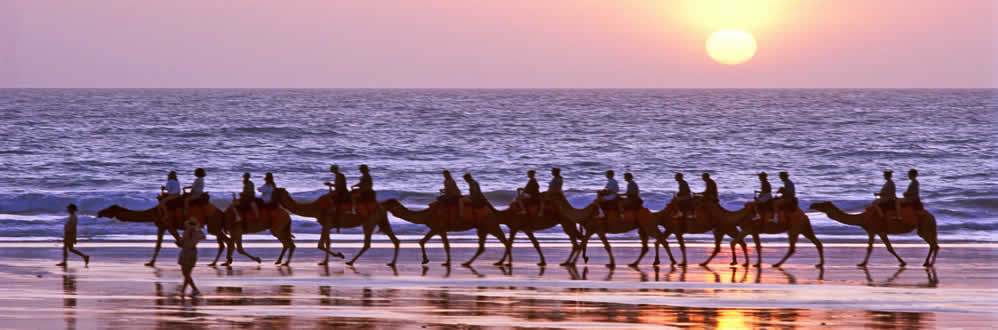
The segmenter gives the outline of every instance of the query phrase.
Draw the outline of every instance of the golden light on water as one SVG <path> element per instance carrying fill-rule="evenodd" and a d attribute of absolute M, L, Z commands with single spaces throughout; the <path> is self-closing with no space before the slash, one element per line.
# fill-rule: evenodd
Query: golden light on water
<path fill-rule="evenodd" d="M 706 42 L 706 51 L 711 58 L 720 63 L 731 65 L 741 64 L 752 58 L 757 49 L 757 45 L 753 36 L 745 31 L 734 29 L 725 29 L 712 33 Z"/>

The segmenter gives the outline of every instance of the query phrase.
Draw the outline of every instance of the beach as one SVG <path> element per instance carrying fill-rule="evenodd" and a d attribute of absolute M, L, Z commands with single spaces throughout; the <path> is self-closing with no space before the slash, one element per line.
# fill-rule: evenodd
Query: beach
<path fill-rule="evenodd" d="M 155 268 L 143 266 L 153 252 L 149 242 L 84 242 L 78 247 L 93 257 L 89 266 L 71 257 L 69 267 L 55 267 L 62 254 L 54 242 L 5 242 L 0 248 L 0 328 L 284 328 L 341 327 L 378 329 L 559 327 L 578 328 L 752 328 L 757 327 L 802 328 L 822 327 L 987 328 L 998 322 L 998 291 L 994 286 L 998 272 L 993 262 L 998 250 L 993 244 L 944 244 L 935 268 L 919 267 L 927 248 L 918 244 L 897 244 L 895 248 L 910 264 L 902 268 L 878 243 L 868 268 L 856 267 L 866 249 L 860 243 L 826 243 L 826 267 L 816 269 L 817 255 L 810 244 L 799 244 L 795 256 L 781 268 L 770 267 L 787 249 L 777 241 L 765 247 L 763 268 L 731 266 L 727 246 L 708 268 L 696 265 L 711 251 L 707 244 L 693 244 L 688 249 L 691 266 L 677 267 L 666 264 L 655 267 L 648 255 L 637 269 L 620 265 L 632 262 L 640 250 L 632 243 L 613 245 L 618 267 L 605 268 L 606 254 L 599 245 L 590 245 L 589 265 L 557 266 L 570 250 L 562 244 L 547 242 L 543 250 L 550 266 L 536 266 L 537 254 L 525 241 L 513 249 L 516 259 L 511 267 L 492 266 L 503 252 L 494 241 L 473 267 L 457 266 L 474 252 L 473 242 L 452 243 L 454 266 L 445 268 L 442 248 L 436 240 L 427 246 L 431 263 L 421 266 L 417 243 L 404 242 L 396 268 L 386 266 L 393 250 L 378 243 L 351 268 L 338 260 L 326 266 L 315 265 L 322 257 L 312 242 L 300 242 L 290 267 L 272 265 L 280 250 L 269 243 L 249 243 L 246 249 L 264 258 L 262 265 L 237 256 L 232 267 L 206 267 L 215 251 L 212 244 L 202 244 L 194 277 L 203 295 L 194 298 L 180 296 L 181 273 L 176 263 L 177 248 L 165 247 Z M 360 247 L 358 243 L 338 242 L 333 247 L 350 257 Z"/>

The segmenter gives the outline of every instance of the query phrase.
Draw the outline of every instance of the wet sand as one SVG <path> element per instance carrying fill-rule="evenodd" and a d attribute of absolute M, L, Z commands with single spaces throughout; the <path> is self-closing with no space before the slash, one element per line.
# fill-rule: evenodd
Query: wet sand
<path fill-rule="evenodd" d="M 211 244 L 202 244 L 201 263 L 193 273 L 203 295 L 195 298 L 179 296 L 181 274 L 175 263 L 177 248 L 164 248 L 156 267 L 144 267 L 152 251 L 150 243 L 81 244 L 81 250 L 93 256 L 90 267 L 71 257 L 68 268 L 54 266 L 62 254 L 55 243 L 4 243 L 0 252 L 0 328 L 207 328 L 211 327 L 296 328 L 332 327 L 405 329 L 471 327 L 577 327 L 602 328 L 686 327 L 731 328 L 764 327 L 793 328 L 836 327 L 899 328 L 989 328 L 998 322 L 997 247 L 986 244 L 943 248 L 934 269 L 920 267 L 926 248 L 915 243 L 896 248 L 910 265 L 904 269 L 879 245 L 868 268 L 856 268 L 866 249 L 850 244 L 831 244 L 825 249 L 826 267 L 815 269 L 816 253 L 811 245 L 798 246 L 797 254 L 782 268 L 729 267 L 727 249 L 708 267 L 653 267 L 648 256 L 638 269 L 621 266 L 634 260 L 639 249 L 615 246 L 616 269 L 602 266 L 607 260 L 602 248 L 591 245 L 589 266 L 559 267 L 569 250 L 556 244 L 544 245 L 549 267 L 536 267 L 537 253 L 527 246 L 515 248 L 516 262 L 512 267 L 493 267 L 502 250 L 491 247 L 472 268 L 457 266 L 475 251 L 467 244 L 456 244 L 453 267 L 442 267 L 443 253 L 438 244 L 429 248 L 431 264 L 419 265 L 419 251 L 414 243 L 404 243 L 396 269 L 384 265 L 391 257 L 391 249 L 373 248 L 352 268 L 337 260 L 327 267 L 315 265 L 321 256 L 311 243 L 302 242 L 289 268 L 272 265 L 279 251 L 268 244 L 249 245 L 249 250 L 266 259 L 260 266 L 240 256 L 232 267 L 205 267 L 215 253 Z M 710 250 L 701 245 L 690 248 L 690 262 L 701 262 Z M 776 262 L 786 250 L 782 247 L 764 249 L 765 262 Z M 338 246 L 349 258 L 357 249 L 356 243 Z"/>

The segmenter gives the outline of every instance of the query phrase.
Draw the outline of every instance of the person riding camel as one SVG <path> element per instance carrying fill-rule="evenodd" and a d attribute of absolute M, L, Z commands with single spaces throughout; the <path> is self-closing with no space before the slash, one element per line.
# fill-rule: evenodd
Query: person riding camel
<path fill-rule="evenodd" d="M 440 203 L 441 201 L 442 206 L 438 212 L 439 216 L 445 216 L 444 212 L 447 206 L 452 205 L 456 203 L 458 206 L 458 214 L 459 218 L 464 218 L 464 201 L 460 190 L 448 170 L 443 170 L 442 174 L 444 178 L 444 188 L 439 191 L 443 194 L 437 198 Z"/>
<path fill-rule="evenodd" d="M 167 209 L 166 208 L 168 202 L 176 199 L 181 197 L 182 191 L 181 186 L 177 178 L 177 173 L 174 171 L 170 171 L 168 174 L 168 179 L 165 186 L 161 186 L 161 193 L 163 196 L 160 200 L 158 207 L 161 214 L 166 214 Z"/>
<path fill-rule="evenodd" d="M 251 177 L 250 173 L 243 173 L 243 188 L 239 196 L 239 201 L 242 206 L 245 207 L 249 205 L 256 219 L 260 219 L 259 208 L 256 202 L 256 191 L 255 186 L 250 179 Z"/>
<path fill-rule="evenodd" d="M 678 202 L 679 210 L 682 218 L 686 218 L 693 212 L 692 197 L 692 192 L 682 173 L 676 173 L 674 177 L 678 184 L 678 191 L 675 196 L 675 198 Z"/>
<path fill-rule="evenodd" d="M 906 190 L 903 194 L 902 206 L 910 207 L 916 210 L 922 210 L 923 206 L 920 199 L 919 188 L 919 183 L 917 179 L 918 173 L 916 169 L 911 169 L 908 171 L 908 175 L 910 182 Z"/>
<path fill-rule="evenodd" d="M 716 184 L 714 180 L 710 178 L 710 174 L 706 172 L 702 174 L 702 178 L 705 183 L 705 190 L 701 194 L 705 200 L 715 203 L 719 203 L 718 193 L 718 189 Z"/>
<path fill-rule="evenodd" d="M 617 199 L 619 192 L 619 185 L 614 178 L 614 170 L 608 170 L 604 173 L 607 179 L 607 184 L 603 189 L 597 192 L 597 204 L 601 213 L 605 216 L 609 216 L 603 208 L 603 203 L 615 201 Z M 618 218 L 620 215 L 620 209 L 618 206 Z"/>
<path fill-rule="evenodd" d="M 617 196 L 621 197 L 618 203 L 619 209 L 640 209 L 643 205 L 643 201 L 640 197 L 640 193 L 638 185 L 634 179 L 632 173 L 627 172 L 624 176 L 625 180 L 628 184 L 625 193 Z"/>
<path fill-rule="evenodd" d="M 554 194 L 563 195 L 563 180 L 560 174 L 560 168 L 551 168 L 552 179 L 549 183 L 548 188 L 544 195 Z"/>
<path fill-rule="evenodd" d="M 779 188 L 777 193 L 781 194 L 781 211 L 791 212 L 796 211 L 798 207 L 798 201 L 796 197 L 796 191 L 794 183 L 790 180 L 788 172 L 783 171 L 779 173 L 779 177 L 783 183 L 783 187 Z"/>
<path fill-rule="evenodd" d="M 264 184 L 257 190 L 261 193 L 260 199 L 261 198 L 265 206 L 272 206 L 273 202 L 273 193 L 277 188 L 274 178 L 272 173 L 269 172 L 265 174 L 264 180 Z"/>
<path fill-rule="evenodd" d="M 359 170 L 361 173 L 361 177 L 359 182 L 351 186 L 351 189 L 357 191 L 359 196 L 355 197 L 351 192 L 351 196 L 354 200 L 354 206 L 358 201 L 365 203 L 376 201 L 376 194 L 373 188 L 373 180 L 370 175 L 368 166 L 365 164 L 359 165 Z"/>
<path fill-rule="evenodd" d="M 539 185 L 535 178 L 536 171 L 532 170 L 527 170 L 528 182 L 525 186 L 517 189 L 517 196 L 515 200 L 520 209 L 519 214 L 526 214 L 527 209 L 524 203 L 524 200 L 534 200 L 540 197 Z M 538 216 L 542 215 L 543 208 L 538 215 Z"/>
<path fill-rule="evenodd" d="M 879 198 L 875 203 L 878 211 L 881 217 L 885 217 L 885 209 L 889 209 L 893 208 L 895 211 L 895 219 L 900 219 L 900 207 L 896 197 L 896 190 L 894 182 L 892 180 L 892 171 L 883 171 L 883 175 L 885 182 L 880 191 L 873 194 Z"/>
<path fill-rule="evenodd" d="M 761 219 L 763 213 L 773 211 L 772 206 L 772 188 L 768 180 L 768 176 L 766 172 L 760 172 L 758 176 L 761 185 L 760 190 L 755 191 L 756 194 L 755 199 L 757 209 L 760 214 L 760 220 L 767 221 L 776 221 L 776 220 L 772 213 L 768 219 Z"/>
<path fill-rule="evenodd" d="M 204 180 L 206 173 L 203 168 L 198 168 L 193 172 L 196 177 L 192 185 L 193 186 L 184 187 L 184 190 L 190 189 L 189 195 L 184 199 L 184 218 L 187 218 L 189 215 L 189 204 L 191 201 L 195 201 L 201 198 L 201 196 L 204 192 L 205 185 Z"/>
<path fill-rule="evenodd" d="M 349 190 L 347 188 L 347 184 L 345 176 L 339 170 L 338 165 L 330 165 L 330 172 L 334 174 L 334 183 L 326 182 L 324 184 L 333 188 L 333 207 L 335 211 L 339 212 L 338 208 L 343 202 L 351 201 L 351 209 L 348 211 L 343 211 L 343 213 L 350 214 L 354 214 L 356 211 L 356 205 L 351 198 Z"/>
<path fill-rule="evenodd" d="M 485 207 L 488 203 L 487 199 L 482 192 L 479 184 L 476 180 L 475 181 L 470 173 L 466 173 L 462 176 L 468 185 L 469 191 L 469 197 L 471 201 L 471 206 L 474 208 L 478 208 Z"/>

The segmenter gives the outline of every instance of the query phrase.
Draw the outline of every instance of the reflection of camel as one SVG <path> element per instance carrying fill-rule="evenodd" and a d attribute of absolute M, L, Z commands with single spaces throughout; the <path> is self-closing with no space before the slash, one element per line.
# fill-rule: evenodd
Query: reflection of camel
<path fill-rule="evenodd" d="M 657 244 L 663 244 L 668 249 L 668 245 L 664 236 L 652 218 L 651 212 L 646 208 L 642 208 L 634 210 L 624 210 L 619 213 L 625 219 L 618 219 L 614 210 L 607 212 L 612 216 L 596 217 L 597 206 L 595 201 L 582 210 L 589 215 L 582 218 L 582 239 L 580 247 L 581 254 L 587 262 L 588 260 L 585 253 L 590 237 L 595 233 L 601 240 L 610 260 L 606 267 L 615 267 L 615 261 L 610 244 L 606 236 L 608 234 L 614 234 L 627 233 L 636 229 L 642 243 L 642 247 L 639 255 L 635 261 L 628 266 L 636 267 L 649 249 L 648 244 L 649 237 L 655 238 Z M 570 205 L 558 204 L 559 211 L 570 211 L 575 210 Z M 571 262 L 575 263 L 579 255 L 578 252 Z"/>
<path fill-rule="evenodd" d="M 545 210 L 544 216 L 538 216 L 538 212 L 534 209 L 540 205 L 532 207 L 528 205 L 525 214 L 517 207 L 513 207 L 518 203 L 513 203 L 505 210 L 495 210 L 499 223 L 506 225 L 509 230 L 509 243 L 513 244 L 517 232 L 523 231 L 531 241 L 539 255 L 540 261 L 536 264 L 543 267 L 546 263 L 538 241 L 534 236 L 534 232 L 551 228 L 560 224 L 562 228 L 571 241 L 573 253 L 578 247 L 577 239 L 581 236 L 576 226 L 577 212 L 573 212 L 567 215 L 563 215 L 558 212 L 561 208 L 557 205 L 569 204 L 563 195 L 557 194 L 546 198 L 546 204 L 552 205 L 551 210 Z M 512 264 L 512 256 L 510 252 L 508 264 Z M 508 256 L 504 255 L 501 263 Z"/>
<path fill-rule="evenodd" d="M 103 218 L 114 219 L 125 222 L 152 223 L 157 226 L 157 239 L 153 256 L 146 266 L 154 266 L 159 252 L 161 248 L 164 232 L 169 231 L 174 237 L 179 247 L 181 238 L 177 230 L 182 228 L 182 222 L 169 222 L 161 220 L 161 216 L 157 207 L 139 211 L 127 209 L 116 204 L 103 209 L 98 212 L 98 217 Z M 218 244 L 218 251 L 215 259 L 212 263 L 212 265 L 216 264 L 226 246 L 227 242 L 231 244 L 231 241 L 221 230 L 223 224 L 224 216 L 219 209 L 219 212 L 207 218 L 207 232 L 216 236 Z"/>
<path fill-rule="evenodd" d="M 281 242 L 282 248 L 280 255 L 275 264 L 280 264 L 287 251 L 287 261 L 282 265 L 289 265 L 295 249 L 291 232 L 291 219 L 287 212 L 276 206 L 271 208 L 261 207 L 259 211 L 260 219 L 256 218 L 250 210 L 237 210 L 238 201 L 233 195 L 233 202 L 225 209 L 226 225 L 232 240 L 237 250 L 242 254 L 259 263 L 260 259 L 247 253 L 242 247 L 242 234 L 247 233 L 257 233 L 269 230 L 273 236 Z M 231 245 L 227 252 L 227 261 L 222 266 L 231 264 L 233 250 Z"/>
<path fill-rule="evenodd" d="M 818 210 L 826 214 L 833 220 L 847 225 L 858 226 L 864 229 L 868 236 L 868 246 L 865 258 L 858 266 L 865 266 L 869 259 L 873 248 L 874 236 L 879 236 L 889 252 L 896 257 L 902 267 L 907 264 L 895 252 L 888 238 L 888 234 L 901 234 L 908 233 L 917 229 L 917 234 L 929 244 L 929 251 L 922 266 L 933 266 L 939 250 L 937 239 L 937 230 L 935 217 L 927 212 L 918 218 L 918 228 L 899 221 L 867 221 L 866 213 L 854 214 L 846 213 L 830 202 L 818 202 L 810 205 L 810 209 Z"/>
<path fill-rule="evenodd" d="M 820 261 L 815 267 L 822 267 L 824 263 L 823 254 L 823 246 L 816 236 L 809 219 L 799 208 L 795 214 L 788 214 L 783 211 L 778 212 L 782 221 L 776 223 L 762 219 L 753 221 L 751 215 L 743 219 L 739 225 L 743 232 L 735 239 L 742 242 L 745 236 L 752 235 L 757 251 L 757 261 L 755 266 L 760 266 L 762 262 L 762 251 L 760 234 L 772 234 L 787 233 L 789 243 L 789 247 L 785 256 L 778 263 L 771 265 L 774 267 L 780 267 L 795 251 L 795 247 L 800 234 L 802 234 L 815 245 L 819 255 Z M 772 204 L 772 208 L 776 210 L 782 210 L 781 199 L 775 199 Z M 756 213 L 754 203 L 746 203 L 746 208 L 753 209 L 753 214 Z M 790 219 L 790 217 L 796 217 L 796 219 Z"/>
<path fill-rule="evenodd" d="M 351 265 L 365 252 L 370 248 L 372 236 L 376 227 L 392 241 L 394 248 L 394 255 L 392 260 L 388 265 L 395 265 L 401 243 L 394 234 L 389 224 L 386 210 L 379 203 L 371 203 L 375 208 L 367 212 L 367 216 L 348 214 L 333 211 L 334 202 L 331 194 L 324 195 L 309 203 L 297 203 L 284 188 L 278 188 L 273 193 L 273 199 L 290 212 L 297 215 L 317 219 L 322 228 L 318 248 L 325 252 L 325 259 L 319 265 L 327 264 L 330 255 L 342 258 L 342 254 L 330 251 L 330 236 L 332 228 L 350 228 L 362 226 L 364 234 L 364 244 L 360 251 L 346 264 Z"/>
<path fill-rule="evenodd" d="M 511 246 L 499 225 L 494 212 L 488 209 L 485 217 L 476 221 L 454 221 L 442 223 L 438 221 L 433 221 L 434 209 L 430 208 L 416 211 L 410 210 L 395 199 L 389 199 L 380 204 L 396 217 L 415 224 L 426 225 L 430 230 L 419 242 L 423 258 L 422 263 L 426 265 L 429 261 L 425 251 L 425 243 L 435 235 L 440 234 L 443 243 L 447 261 L 443 264 L 449 266 L 451 262 L 450 248 L 447 232 L 457 232 L 475 229 L 478 237 L 478 248 L 475 254 L 463 264 L 471 264 L 484 251 L 486 237 L 490 234 L 496 237 L 505 247 L 504 257 L 510 253 Z M 469 209 L 469 213 L 476 212 Z M 502 263 L 497 261 L 497 265 Z"/>
<path fill-rule="evenodd" d="M 699 265 L 707 265 L 720 250 L 721 241 L 726 234 L 735 239 L 731 241 L 732 258 L 731 265 L 737 265 L 737 255 L 735 249 L 736 243 L 741 245 L 746 258 L 745 265 L 750 264 L 746 245 L 743 240 L 739 238 L 740 233 L 737 225 L 744 218 L 751 215 L 752 209 L 743 209 L 736 211 L 728 211 L 718 204 L 697 199 L 694 200 L 695 214 L 695 219 L 681 219 L 679 210 L 678 203 L 674 198 L 662 211 L 654 213 L 656 223 L 666 228 L 663 236 L 667 237 L 671 234 L 676 234 L 683 257 L 680 265 L 687 265 L 687 259 L 683 234 L 700 234 L 712 231 L 714 238 L 715 248 L 707 260 Z M 658 248 L 656 244 L 656 255 L 655 264 L 659 264 Z"/>

